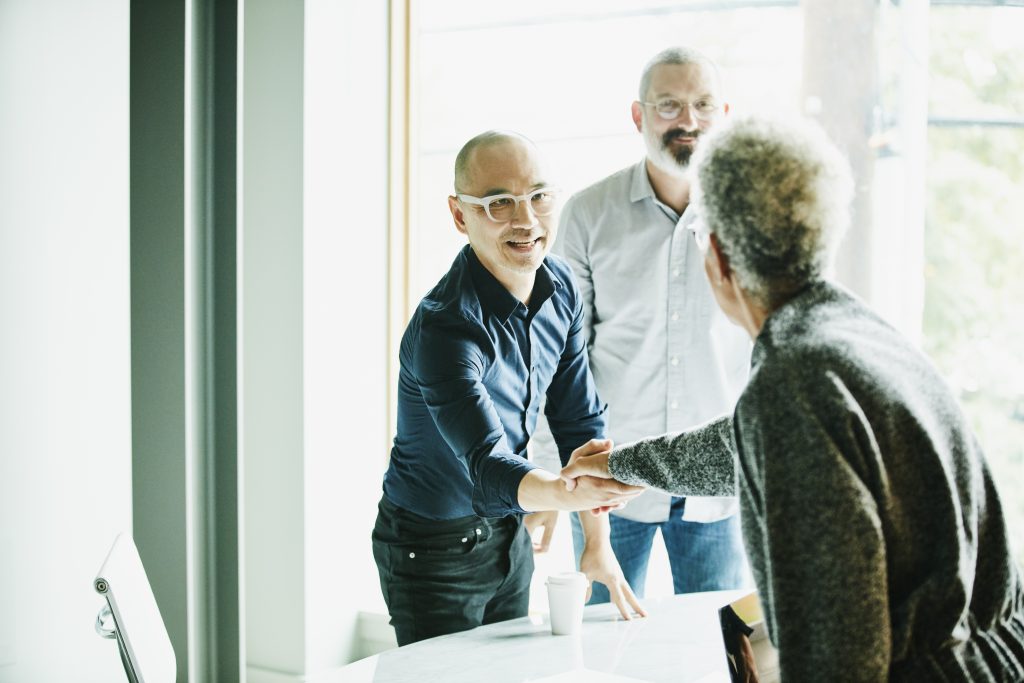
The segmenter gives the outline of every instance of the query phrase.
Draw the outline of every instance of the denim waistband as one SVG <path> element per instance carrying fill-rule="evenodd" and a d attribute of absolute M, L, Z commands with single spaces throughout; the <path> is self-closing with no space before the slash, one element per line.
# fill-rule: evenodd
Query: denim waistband
<path fill-rule="evenodd" d="M 500 518 L 489 518 L 473 515 L 443 520 L 435 520 L 421 516 L 399 507 L 390 502 L 386 496 L 382 496 L 379 505 L 378 523 L 384 523 L 396 532 L 430 535 L 435 535 L 458 531 L 468 527 L 486 526 L 490 530 L 517 529 L 522 518 L 519 514 Z"/>

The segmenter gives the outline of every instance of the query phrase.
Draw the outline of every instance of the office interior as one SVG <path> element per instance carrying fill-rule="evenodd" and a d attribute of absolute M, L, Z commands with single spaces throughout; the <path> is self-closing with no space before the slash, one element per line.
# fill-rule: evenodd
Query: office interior
<path fill-rule="evenodd" d="M 336 681 L 343 666 L 391 645 L 369 539 L 393 430 L 398 340 L 415 303 L 446 268 L 461 242 L 446 213 L 452 161 L 461 142 L 488 127 L 510 127 L 531 136 L 555 159 L 570 192 L 639 159 L 644 152 L 627 116 L 639 70 L 652 53 L 676 41 L 704 49 L 728 73 L 734 112 L 800 114 L 818 118 L 849 155 L 859 183 L 854 225 L 839 257 L 837 275 L 931 354 L 973 416 L 1003 484 L 1018 549 L 1024 546 L 1024 365 L 1017 348 L 1022 316 L 1024 136 L 1024 1 L 889 0 L 521 2 L 514 7 L 452 0 L 160 0 L 0 0 L 0 473 L 0 682 L 114 681 L 124 676 L 115 650 L 92 631 L 101 600 L 90 585 L 118 531 L 132 532 L 178 658 L 178 681 L 274 683 Z"/>

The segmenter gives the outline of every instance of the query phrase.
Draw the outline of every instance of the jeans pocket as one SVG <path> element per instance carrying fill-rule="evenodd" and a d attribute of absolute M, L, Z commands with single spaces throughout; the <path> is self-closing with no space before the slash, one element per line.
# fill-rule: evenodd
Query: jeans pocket
<path fill-rule="evenodd" d="M 420 539 L 399 544 L 395 546 L 407 559 L 457 557 L 471 553 L 476 546 L 482 534 L 478 534 L 474 528 L 458 533 Z"/>

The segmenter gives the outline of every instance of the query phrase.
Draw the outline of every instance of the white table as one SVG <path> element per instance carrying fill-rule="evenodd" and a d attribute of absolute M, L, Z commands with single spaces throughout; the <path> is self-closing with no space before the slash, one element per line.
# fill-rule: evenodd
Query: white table
<path fill-rule="evenodd" d="M 610 683 L 627 681 L 725 683 L 729 681 L 717 612 L 718 608 L 750 591 L 726 591 L 674 596 L 642 602 L 649 617 L 625 622 L 612 605 L 589 606 L 585 609 L 583 632 L 577 636 L 552 636 L 547 618 L 526 617 L 436 638 L 390 650 L 343 667 L 341 679 L 349 683 L 427 683 L 437 681 L 448 683 L 520 683 L 528 681 L 551 683 Z"/>

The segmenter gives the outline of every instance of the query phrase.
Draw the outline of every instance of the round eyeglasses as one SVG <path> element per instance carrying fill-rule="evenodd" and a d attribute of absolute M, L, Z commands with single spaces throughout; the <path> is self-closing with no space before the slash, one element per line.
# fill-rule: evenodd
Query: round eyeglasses
<path fill-rule="evenodd" d="M 683 112 L 684 108 L 688 108 L 696 119 L 705 122 L 714 120 L 722 111 L 721 105 L 710 99 L 701 99 L 691 103 L 669 98 L 664 98 L 653 102 L 639 101 L 644 105 L 654 107 L 659 117 L 665 120 L 676 120 Z"/>
<path fill-rule="evenodd" d="M 492 195 L 481 198 L 464 194 L 456 194 L 457 199 L 463 202 L 483 207 L 489 219 L 495 222 L 503 223 L 511 220 L 518 210 L 519 203 L 525 201 L 535 216 L 548 216 L 555 210 L 558 188 L 544 187 L 523 195 L 501 194 Z"/>

